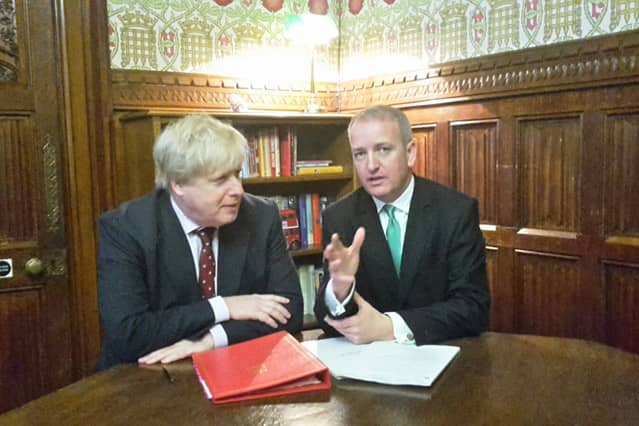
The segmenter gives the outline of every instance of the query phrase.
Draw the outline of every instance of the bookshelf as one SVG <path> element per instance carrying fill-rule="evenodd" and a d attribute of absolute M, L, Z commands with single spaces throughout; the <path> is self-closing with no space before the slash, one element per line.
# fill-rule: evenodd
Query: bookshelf
<path fill-rule="evenodd" d="M 245 134 L 257 133 L 260 129 L 285 128 L 295 129 L 297 140 L 297 160 L 330 160 L 331 164 L 342 166 L 342 173 L 336 173 L 282 176 L 251 176 L 243 179 L 243 185 L 246 192 L 267 197 L 284 196 L 299 196 L 303 194 L 320 194 L 333 201 L 351 192 L 356 187 L 346 129 L 351 115 L 335 113 L 317 114 L 271 112 L 249 113 L 235 113 L 215 111 L 197 112 L 206 113 L 232 125 Z M 114 198 L 117 204 L 141 196 L 154 188 L 154 166 L 152 156 L 152 148 L 155 140 L 166 125 L 190 112 L 185 111 L 147 110 L 145 111 L 120 112 L 115 115 L 115 140 L 113 152 L 114 176 Z M 310 244 L 289 252 L 298 268 L 321 267 L 322 244 Z M 312 314 L 305 316 L 305 328 L 312 328 L 316 323 Z"/>

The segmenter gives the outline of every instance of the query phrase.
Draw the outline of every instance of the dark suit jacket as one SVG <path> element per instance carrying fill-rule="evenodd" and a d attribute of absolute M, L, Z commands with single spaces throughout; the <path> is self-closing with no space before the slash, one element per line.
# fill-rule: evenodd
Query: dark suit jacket
<path fill-rule="evenodd" d="M 96 368 L 104 369 L 119 363 L 134 362 L 141 356 L 185 338 L 202 337 L 215 323 L 214 313 L 207 300 L 202 300 L 192 256 L 187 240 L 171 205 L 169 193 L 164 190 L 157 190 L 139 199 L 125 203 L 120 207 L 101 216 L 99 222 L 98 278 L 99 306 L 104 333 L 103 347 Z M 287 324 L 278 328 L 294 333 L 301 331 L 303 318 L 303 305 L 298 276 L 287 250 L 278 210 L 274 203 L 245 193 L 237 218 L 234 222 L 219 229 L 218 276 L 218 295 L 228 296 L 258 293 L 282 295 L 290 299 L 287 308 L 292 315 Z M 264 335 L 277 330 L 259 321 L 230 320 L 222 323 L 230 344 Z"/>
<path fill-rule="evenodd" d="M 414 193 L 411 202 L 402 254 L 401 277 L 397 276 L 373 200 L 362 188 L 328 207 L 323 214 L 323 245 L 328 244 L 331 234 L 338 233 L 345 245 L 350 245 L 356 229 L 362 225 L 366 230 L 366 237 L 360 252 L 360 265 L 356 277 L 356 291 L 380 312 L 397 312 L 405 321 L 411 330 L 418 345 L 459 337 L 478 334 L 487 328 L 490 298 L 487 283 L 485 259 L 485 243 L 479 226 L 477 202 L 468 196 L 429 180 L 415 177 Z M 324 280 L 315 303 L 315 314 L 323 330 L 329 335 L 337 335 L 336 331 L 322 320 L 327 313 L 324 296 L 329 274 L 325 268 Z M 354 314 L 357 308 L 351 299 L 344 317 Z"/>

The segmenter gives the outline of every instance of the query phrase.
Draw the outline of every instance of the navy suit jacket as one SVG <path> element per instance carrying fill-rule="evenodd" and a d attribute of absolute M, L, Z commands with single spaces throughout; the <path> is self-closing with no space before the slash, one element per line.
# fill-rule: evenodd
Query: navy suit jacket
<path fill-rule="evenodd" d="M 97 370 L 101 370 L 120 363 L 135 362 L 139 357 L 183 339 L 202 337 L 215 323 L 214 313 L 207 300 L 202 300 L 192 256 L 186 237 L 171 205 L 169 193 L 165 190 L 157 190 L 136 200 L 130 201 L 99 217 L 98 279 L 98 300 L 104 335 L 102 350 L 98 360 Z M 303 305 L 298 276 L 287 250 L 278 209 L 274 203 L 249 194 L 244 194 L 237 219 L 219 229 L 218 276 L 218 295 L 223 296 L 243 295 L 256 293 L 281 295 L 291 300 L 287 306 L 291 316 L 287 324 L 275 329 L 259 321 L 231 320 L 222 323 L 230 344 L 264 335 L 282 329 L 295 333 L 301 331 L 303 319 Z"/>
<path fill-rule="evenodd" d="M 402 254 L 401 275 L 397 276 L 374 202 L 370 195 L 362 188 L 333 204 L 323 212 L 323 245 L 327 245 L 333 233 L 338 233 L 345 245 L 350 245 L 355 232 L 360 225 L 366 229 L 366 236 L 360 252 L 360 263 L 356 278 L 356 291 L 379 312 L 397 312 L 405 321 L 413 333 L 417 345 L 421 345 L 459 337 L 479 334 L 487 328 L 490 299 L 487 283 L 485 257 L 485 242 L 479 226 L 477 201 L 459 192 L 423 178 L 415 177 L 414 193 L 411 202 Z M 315 314 L 323 330 L 329 335 L 337 335 L 336 331 L 323 321 L 327 311 L 324 298 L 326 286 L 330 276 L 325 267 L 324 279 L 315 303 Z M 342 317 L 352 315 L 358 310 L 352 299 Z"/>

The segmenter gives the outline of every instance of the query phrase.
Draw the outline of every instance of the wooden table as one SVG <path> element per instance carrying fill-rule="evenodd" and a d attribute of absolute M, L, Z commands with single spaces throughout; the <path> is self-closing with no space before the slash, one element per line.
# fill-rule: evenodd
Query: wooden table
<path fill-rule="evenodd" d="M 0 416 L 0 425 L 195 425 L 214 424 L 225 425 L 409 425 L 413 424 L 444 425 L 500 424 L 513 425 L 639 425 L 639 356 L 599 344 L 577 340 L 532 336 L 487 333 L 478 338 L 461 339 L 449 343 L 461 346 L 459 355 L 431 388 L 397 387 L 353 381 L 335 381 L 328 402 L 313 396 L 297 396 L 229 406 L 215 406 L 205 399 L 189 361 L 167 366 L 172 382 L 161 368 L 141 368 L 135 365 L 123 366 L 92 376 Z"/>

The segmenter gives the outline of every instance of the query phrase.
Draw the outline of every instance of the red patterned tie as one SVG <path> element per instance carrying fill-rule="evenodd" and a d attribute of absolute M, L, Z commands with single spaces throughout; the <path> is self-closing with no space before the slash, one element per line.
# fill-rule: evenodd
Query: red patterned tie
<path fill-rule="evenodd" d="M 215 296 L 215 260 L 212 247 L 212 238 L 215 231 L 214 227 L 208 227 L 196 231 L 202 242 L 202 247 L 199 262 L 199 282 L 203 299 L 208 299 Z"/>

